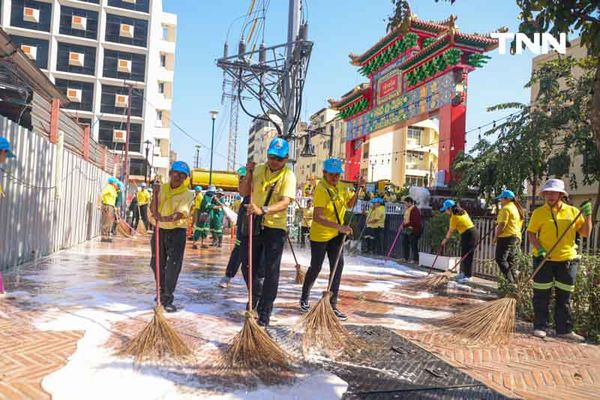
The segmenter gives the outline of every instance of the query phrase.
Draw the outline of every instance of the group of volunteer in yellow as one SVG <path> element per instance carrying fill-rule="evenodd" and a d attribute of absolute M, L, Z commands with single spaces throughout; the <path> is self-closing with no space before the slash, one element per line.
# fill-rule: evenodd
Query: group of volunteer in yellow
<path fill-rule="evenodd" d="M 252 302 L 247 307 L 256 311 L 259 326 L 269 325 L 278 291 L 282 255 L 288 232 L 287 208 L 295 200 L 296 176 L 287 166 L 290 145 L 283 138 L 274 138 L 268 147 L 266 163 L 257 164 L 251 162 L 239 171 L 239 197 L 235 206 L 238 212 L 236 243 L 221 287 L 226 287 L 240 265 L 247 286 L 249 281 L 249 257 L 252 257 Z M 582 337 L 574 333 L 570 305 L 578 262 L 576 235 L 588 236 L 591 231 L 591 206 L 588 202 L 579 209 L 567 204 L 564 199 L 567 195 L 563 181 L 551 178 L 541 189 L 546 202 L 534 211 L 529 220 L 527 232 L 534 255 L 534 264 L 538 265 L 545 257 L 549 258 L 534 279 L 534 336 L 545 337 L 548 325 L 551 291 L 555 290 L 554 320 L 557 334 L 566 339 L 580 341 Z M 344 266 L 343 246 L 345 238 L 353 235 L 352 228 L 345 221 L 346 212 L 355 208 L 359 192 L 366 187 L 363 178 L 354 183 L 342 182 L 343 161 L 331 157 L 323 163 L 323 177 L 314 188 L 314 197 L 303 210 L 301 236 L 309 235 L 311 259 L 299 300 L 301 312 L 309 311 L 310 292 L 327 256 L 330 266 L 331 298 L 331 305 L 340 321 L 349 318 L 338 307 L 338 294 Z M 151 202 L 150 210 L 158 225 L 160 244 L 161 301 L 167 311 L 176 311 L 173 301 L 175 288 L 182 264 L 186 240 L 187 221 L 194 207 L 199 211 L 207 196 L 197 199 L 184 183 L 190 172 L 188 165 L 178 160 L 170 167 L 169 182 L 155 187 L 156 202 Z M 496 244 L 496 260 L 503 275 L 514 283 L 518 269 L 517 254 L 521 244 L 525 213 L 512 190 L 504 190 L 498 197 L 500 204 L 493 240 Z M 456 231 L 460 235 L 461 262 L 457 280 L 462 283 L 470 282 L 473 272 L 473 254 L 481 239 L 478 230 L 466 211 L 455 200 L 447 199 L 440 210 L 450 216 L 448 232 L 440 245 L 445 246 Z M 406 209 L 401 229 L 407 229 L 406 235 L 414 235 L 413 240 L 406 238 L 406 254 L 415 253 L 416 243 L 423 229 L 420 214 L 413 200 L 409 196 L 405 200 Z M 373 244 L 383 243 L 383 229 L 385 221 L 385 208 L 379 198 L 375 198 L 368 216 L 366 234 Z M 113 181 L 103 198 L 110 205 L 118 186 Z M 152 243 L 153 266 L 156 252 L 153 238 Z M 248 250 L 249 236 L 252 236 L 252 248 Z M 103 203 L 103 218 L 108 211 Z M 251 232 L 249 218 L 253 219 Z"/>

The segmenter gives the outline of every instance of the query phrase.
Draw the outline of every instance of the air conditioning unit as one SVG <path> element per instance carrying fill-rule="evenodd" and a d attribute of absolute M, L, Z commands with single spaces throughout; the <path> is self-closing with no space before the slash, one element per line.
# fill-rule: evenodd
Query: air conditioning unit
<path fill-rule="evenodd" d="M 84 63 L 85 57 L 83 53 L 71 52 L 69 52 L 69 65 L 74 66 L 78 66 L 83 67 Z"/>
<path fill-rule="evenodd" d="M 117 94 L 115 97 L 115 106 L 123 108 L 128 107 L 128 104 L 129 96 L 120 94 Z"/>
<path fill-rule="evenodd" d="M 131 73 L 131 71 L 132 61 L 130 60 L 119 59 L 117 68 L 119 72 L 130 73 Z"/>
<path fill-rule="evenodd" d="M 30 59 L 35 60 L 36 60 L 37 56 L 37 47 L 35 46 L 28 45 L 22 44 L 20 47 L 24 54 L 26 54 Z"/>
<path fill-rule="evenodd" d="M 67 88 L 67 92 L 66 94 L 68 99 L 72 102 L 80 103 L 81 102 L 82 90 L 78 89 Z"/>
<path fill-rule="evenodd" d="M 121 0 L 124 2 L 132 4 L 136 4 L 136 1 L 138 0 Z"/>
<path fill-rule="evenodd" d="M 87 28 L 87 18 L 85 17 L 73 15 L 71 18 L 71 27 L 75 29 L 82 30 L 86 30 Z"/>
<path fill-rule="evenodd" d="M 134 36 L 134 26 L 132 25 L 124 24 L 120 24 L 120 36 L 122 37 L 133 38 Z"/>
<path fill-rule="evenodd" d="M 29 7 L 24 7 L 23 12 L 23 20 L 26 21 L 35 23 L 39 23 L 39 9 L 37 9 Z"/>
<path fill-rule="evenodd" d="M 117 129 L 113 130 L 113 142 L 116 143 L 126 143 L 126 137 L 127 131 L 125 130 L 124 130 Z"/>

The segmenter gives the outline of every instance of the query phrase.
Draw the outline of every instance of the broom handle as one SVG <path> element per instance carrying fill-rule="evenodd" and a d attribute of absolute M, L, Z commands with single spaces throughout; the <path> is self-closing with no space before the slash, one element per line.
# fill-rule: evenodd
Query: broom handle
<path fill-rule="evenodd" d="M 249 213 L 247 214 L 248 221 L 248 284 L 249 288 L 248 290 L 249 302 L 249 306 L 251 312 L 253 309 L 253 299 L 252 301 L 253 293 L 253 215 Z M 249 204 L 252 204 L 252 186 L 250 186 Z"/>
<path fill-rule="evenodd" d="M 482 237 L 481 237 L 474 247 L 462 256 L 458 262 L 448 271 L 450 272 L 455 272 L 456 269 L 464 259 L 477 249 L 481 244 L 494 230 L 495 229 L 491 229 Z"/>
<path fill-rule="evenodd" d="M 286 237 L 292 253 L 293 255 L 294 260 L 297 266 L 298 265 L 299 265 L 296 255 L 295 251 L 290 238 L 289 235 L 286 234 Z"/>
<path fill-rule="evenodd" d="M 344 234 L 343 237 L 342 242 L 338 251 L 334 265 L 328 283 L 327 291 L 329 292 L 331 290 L 331 286 L 333 282 L 333 279 L 337 271 L 338 266 L 340 261 L 344 246 L 348 236 Z M 353 219 L 355 215 L 354 211 L 348 220 L 348 224 L 345 226 L 350 226 Z M 361 189 L 360 186 L 357 190 L 357 201 L 360 194 Z M 357 181 L 357 185 L 360 181 L 360 175 Z"/>
<path fill-rule="evenodd" d="M 160 291 L 160 249 L 159 232 L 160 228 L 159 226 L 159 222 L 157 219 L 155 227 L 155 264 L 156 286 L 156 292 L 157 306 L 159 307 L 161 306 Z M 156 209 L 158 212 L 158 193 L 154 196 L 153 201 L 156 205 Z"/>
<path fill-rule="evenodd" d="M 532 280 L 545 264 L 548 260 L 551 254 L 557 247 L 567 233 L 579 218 L 582 214 L 581 209 L 573 221 L 572 221 L 547 253 L 544 259 L 540 263 L 531 275 L 527 280 L 526 283 Z M 522 294 L 523 287 L 518 294 Z"/>
<path fill-rule="evenodd" d="M 394 248 L 402 231 L 403 231 L 404 223 L 401 223 L 401 224 L 399 227 L 397 234 L 396 234 L 393 242 L 387 254 L 386 255 L 386 262 L 389 258 Z"/>
<path fill-rule="evenodd" d="M 436 263 L 444 248 L 444 246 L 440 245 L 437 253 L 431 266 L 429 267 L 428 274 L 429 275 L 431 274 L 432 270 Z"/>

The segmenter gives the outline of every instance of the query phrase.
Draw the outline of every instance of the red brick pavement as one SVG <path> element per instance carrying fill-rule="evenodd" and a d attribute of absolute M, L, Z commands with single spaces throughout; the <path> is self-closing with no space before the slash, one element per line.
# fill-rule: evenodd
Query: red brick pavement
<path fill-rule="evenodd" d="M 0 300 L 0 400 L 27 400 L 50 399 L 49 394 L 42 389 L 41 383 L 44 377 L 63 367 L 76 348 L 77 342 L 82 336 L 84 332 L 76 331 L 42 331 L 35 328 L 30 322 L 33 316 L 31 313 L 12 308 L 7 302 Z"/>
<path fill-rule="evenodd" d="M 453 341 L 445 333 L 405 331 L 400 333 L 434 354 L 498 391 L 509 396 L 528 399 L 600 399 L 600 346 L 570 343 L 550 338 L 545 340 L 538 339 L 529 335 L 517 334 L 511 343 L 503 346 L 470 345 Z"/>

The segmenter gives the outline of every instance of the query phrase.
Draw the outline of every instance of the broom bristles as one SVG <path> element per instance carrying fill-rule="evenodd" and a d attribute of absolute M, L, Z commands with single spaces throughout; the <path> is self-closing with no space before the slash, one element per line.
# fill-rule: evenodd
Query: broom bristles
<path fill-rule="evenodd" d="M 304 272 L 299 264 L 298 264 L 295 266 L 296 270 L 295 283 L 298 284 L 303 284 L 304 282 L 305 276 L 305 272 Z"/>
<path fill-rule="evenodd" d="M 512 297 L 506 297 L 504 298 L 481 304 L 464 311 L 456 314 L 442 321 L 444 327 L 450 330 L 460 337 L 467 339 L 471 342 L 496 343 L 505 343 L 510 340 L 511 335 L 514 331 L 516 316 L 516 306 L 517 300 Z"/>
<path fill-rule="evenodd" d="M 168 356 L 176 358 L 184 358 L 192 354 L 191 350 L 168 323 L 164 316 L 164 309 L 160 306 L 154 309 L 154 315 L 152 319 L 140 333 L 128 343 L 118 354 L 124 355 L 133 356 L 136 361 L 151 360 L 158 360 Z"/>
<path fill-rule="evenodd" d="M 327 290 L 316 305 L 310 309 L 310 311 L 302 317 L 296 329 L 298 331 L 303 332 L 302 343 L 302 349 L 304 353 L 314 350 L 320 351 L 331 354 L 336 354 L 342 352 L 349 354 L 359 352 L 366 344 L 361 340 L 347 331 L 336 316 L 330 301 L 332 293 Z"/>
<path fill-rule="evenodd" d="M 136 229 L 137 233 L 141 235 L 145 235 L 147 232 L 147 231 L 143 223 L 138 223 L 138 225 Z"/>
<path fill-rule="evenodd" d="M 131 228 L 122 220 L 120 220 L 117 225 L 116 229 L 118 234 L 119 234 L 127 238 L 131 238 L 132 236 Z"/>
<path fill-rule="evenodd" d="M 435 274 L 420 278 L 404 286 L 416 290 L 422 290 L 433 291 L 439 289 L 444 286 L 450 281 L 451 274 L 448 270 L 443 273 Z"/>
<path fill-rule="evenodd" d="M 267 377 L 271 374 L 290 370 L 290 357 L 256 322 L 255 314 L 246 310 L 244 324 L 242 330 L 233 338 L 228 347 L 223 354 L 223 359 L 225 368 L 235 370 L 244 369 L 260 377 L 262 376 Z"/>

